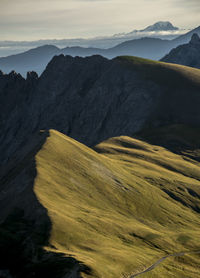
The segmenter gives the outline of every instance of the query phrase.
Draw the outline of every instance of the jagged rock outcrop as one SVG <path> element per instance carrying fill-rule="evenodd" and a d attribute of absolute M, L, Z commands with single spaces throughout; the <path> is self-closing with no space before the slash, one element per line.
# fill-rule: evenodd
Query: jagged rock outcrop
<path fill-rule="evenodd" d="M 7 74 L 0 74 L 0 142 L 1 164 L 5 164 L 35 133 L 42 129 L 55 129 L 87 145 L 92 146 L 110 137 L 122 135 L 132 135 L 146 127 L 160 126 L 177 123 L 199 125 L 200 121 L 199 109 L 200 103 L 200 71 L 192 70 L 160 63 L 156 63 L 138 58 L 122 57 L 111 60 L 98 56 L 83 58 L 60 55 L 53 58 L 40 78 L 34 73 L 28 73 L 27 80 L 14 72 Z"/>
<path fill-rule="evenodd" d="M 189 66 L 191 67 L 200 68 L 200 39 L 198 35 L 199 34 L 193 34 L 191 40 L 188 44 L 186 44 L 179 46 L 171 51 L 171 52 L 161 59 L 161 61 Z"/>
<path fill-rule="evenodd" d="M 194 33 L 191 39 L 190 44 L 194 45 L 197 46 L 195 45 L 200 45 L 200 39 L 198 35 L 198 34 L 195 33 L 195 35 Z"/>

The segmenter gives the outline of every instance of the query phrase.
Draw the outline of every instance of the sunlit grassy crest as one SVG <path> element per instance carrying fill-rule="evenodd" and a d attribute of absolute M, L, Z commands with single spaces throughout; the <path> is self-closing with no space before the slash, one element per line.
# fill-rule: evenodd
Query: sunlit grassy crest
<path fill-rule="evenodd" d="M 199 163 L 192 159 L 186 160 L 183 156 L 171 152 L 165 148 L 149 144 L 144 141 L 123 136 L 111 139 L 100 144 L 93 150 L 56 131 L 51 130 L 50 135 L 43 147 L 36 156 L 37 172 L 34 188 L 35 193 L 40 202 L 47 210 L 52 223 L 52 229 L 50 243 L 55 249 L 47 247 L 49 249 L 70 254 L 93 269 L 92 277 L 122 277 L 123 274 L 136 273 L 166 254 L 186 250 L 195 250 L 200 249 L 200 230 L 199 214 L 193 208 L 199 206 L 199 199 L 191 195 L 190 189 L 200 195 L 200 178 Z M 151 273 L 143 275 L 145 277 L 196 277 L 199 272 L 199 255 L 195 254 L 181 258 L 169 259 Z M 169 192 L 178 197 L 179 201 L 169 196 Z"/>

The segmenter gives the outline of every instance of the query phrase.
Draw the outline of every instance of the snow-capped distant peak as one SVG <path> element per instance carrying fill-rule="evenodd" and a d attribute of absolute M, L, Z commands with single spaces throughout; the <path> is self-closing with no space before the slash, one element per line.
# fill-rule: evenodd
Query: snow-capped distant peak
<path fill-rule="evenodd" d="M 149 26 L 144 29 L 137 30 L 135 29 L 132 31 L 128 33 L 120 33 L 113 35 L 113 38 L 117 39 L 121 38 L 126 39 L 124 38 L 128 39 L 132 38 L 133 39 L 138 39 L 144 37 L 149 37 L 167 39 L 173 39 L 180 35 L 185 34 L 185 33 L 190 30 L 183 29 L 179 29 L 179 28 L 174 26 L 171 22 L 167 21 L 159 21 L 154 24 Z"/>
<path fill-rule="evenodd" d="M 140 30 L 145 32 L 149 31 L 152 32 L 152 31 L 156 32 L 157 31 L 166 31 L 179 30 L 179 28 L 172 25 L 173 24 L 167 21 L 158 21 L 160 22 L 156 22 L 155 24 L 149 26 L 142 30 Z"/>

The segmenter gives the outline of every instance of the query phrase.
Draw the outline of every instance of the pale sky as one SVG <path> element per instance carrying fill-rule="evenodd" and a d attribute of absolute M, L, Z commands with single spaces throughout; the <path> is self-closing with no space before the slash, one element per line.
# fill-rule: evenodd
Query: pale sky
<path fill-rule="evenodd" d="M 135 29 L 141 29 L 158 21 L 169 21 L 176 26 L 187 29 L 195 28 L 200 25 L 200 0 L 0 0 L 0 40 L 27 40 L 73 38 L 101 36 L 111 35 L 122 32 L 129 32 Z"/>

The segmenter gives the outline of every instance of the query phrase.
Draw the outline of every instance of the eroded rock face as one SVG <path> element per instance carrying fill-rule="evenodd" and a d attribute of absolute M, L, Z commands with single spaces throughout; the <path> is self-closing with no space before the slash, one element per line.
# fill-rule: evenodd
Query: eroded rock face
<path fill-rule="evenodd" d="M 200 39 L 198 35 L 199 34 L 193 34 L 191 40 L 188 44 L 186 44 L 179 46 L 171 51 L 170 53 L 161 59 L 161 61 L 167 62 L 170 63 L 174 63 L 192 67 L 196 68 L 200 68 Z"/>
<path fill-rule="evenodd" d="M 200 44 L 200 36 L 199 38 L 198 34 L 194 33 L 196 34 L 193 34 L 191 39 L 190 44 L 196 45 Z"/>
<path fill-rule="evenodd" d="M 122 135 L 131 136 L 145 127 L 179 123 L 200 125 L 199 109 L 200 105 L 200 85 L 191 81 L 172 69 L 160 68 L 146 64 L 129 63 L 123 58 L 118 58 L 111 60 L 98 56 L 83 58 L 60 55 L 53 58 L 39 79 L 36 73 L 27 73 L 27 80 L 14 72 L 7 74 L 0 73 L 0 144 L 1 162 L 3 166 L 39 129 L 55 129 L 87 145 L 92 146 L 110 137 Z"/>

